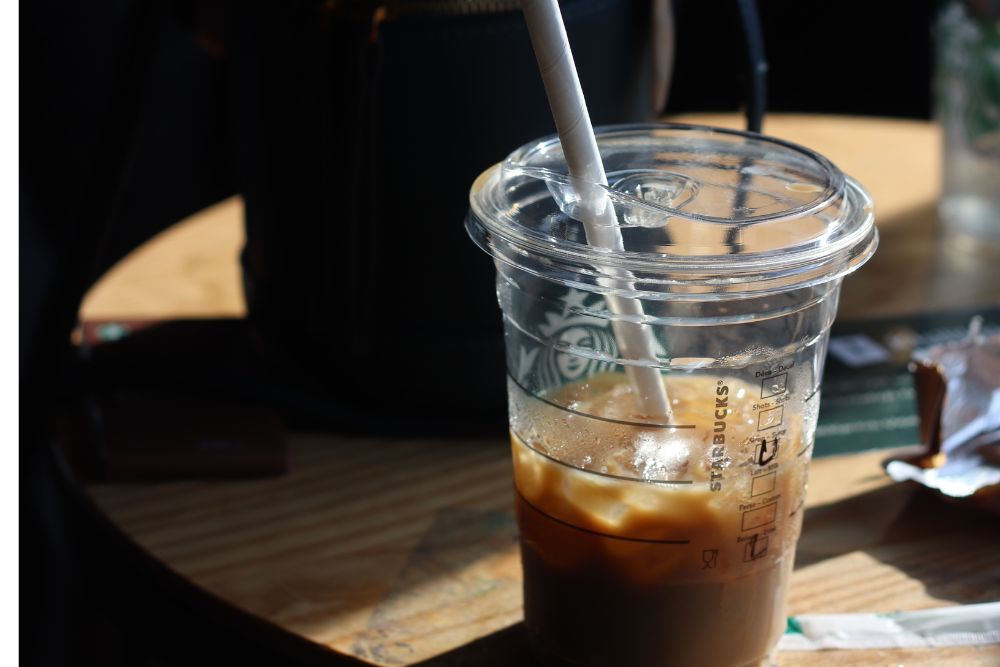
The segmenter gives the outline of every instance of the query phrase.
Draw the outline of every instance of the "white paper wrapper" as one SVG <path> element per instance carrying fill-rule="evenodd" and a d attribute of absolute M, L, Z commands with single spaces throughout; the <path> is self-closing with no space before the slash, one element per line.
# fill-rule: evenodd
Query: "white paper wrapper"
<path fill-rule="evenodd" d="M 789 627 L 779 644 L 779 649 L 789 651 L 809 651 L 829 649 L 862 649 L 936 647 L 1000 643 L 1000 602 L 885 614 L 809 614 L 789 617 Z"/>

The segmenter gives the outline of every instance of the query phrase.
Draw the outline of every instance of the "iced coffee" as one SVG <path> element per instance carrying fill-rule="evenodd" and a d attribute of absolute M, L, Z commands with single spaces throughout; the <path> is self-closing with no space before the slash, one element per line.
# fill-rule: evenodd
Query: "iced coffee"
<path fill-rule="evenodd" d="M 873 203 L 867 192 L 822 155 L 782 140 L 717 128 L 652 124 L 598 129 L 597 141 L 609 185 L 579 187 L 557 136 L 530 142 L 481 175 L 472 187 L 466 227 L 471 237 L 494 261 L 498 302 L 503 312 L 517 509 L 523 557 L 525 620 L 534 647 L 548 664 L 599 667 L 743 667 L 765 663 L 785 625 L 784 608 L 796 539 L 801 525 L 806 472 L 820 404 L 820 380 L 842 278 L 870 258 L 877 245 Z M 589 215 L 601 208 L 604 223 L 617 229 L 601 229 Z M 615 243 L 588 243 L 607 236 Z"/>
<path fill-rule="evenodd" d="M 512 386 L 512 444 L 523 563 L 526 625 L 543 659 L 551 665 L 608 665 L 694 667 L 728 667 L 763 664 L 785 625 L 784 602 L 801 520 L 808 443 L 802 442 L 800 421 L 792 418 L 762 431 L 751 388 L 741 381 L 673 377 L 668 383 L 675 427 L 643 425 L 634 413 L 635 400 L 623 375 L 610 373 L 568 386 L 555 395 L 537 399 Z"/>

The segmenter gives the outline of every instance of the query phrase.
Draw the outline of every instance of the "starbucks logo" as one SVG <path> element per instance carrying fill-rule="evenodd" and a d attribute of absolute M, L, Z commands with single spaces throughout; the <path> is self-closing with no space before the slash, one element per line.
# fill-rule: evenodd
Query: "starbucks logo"
<path fill-rule="evenodd" d="M 608 361 L 591 357 L 595 353 L 600 356 L 613 358 L 617 351 L 615 340 L 609 329 L 570 321 L 565 323 L 565 327 L 556 331 L 552 341 L 558 346 L 545 348 L 542 358 L 544 366 L 542 370 L 547 384 L 550 379 L 558 382 L 575 380 L 612 369 L 613 364 Z"/>
<path fill-rule="evenodd" d="M 536 373 L 536 382 L 545 387 L 553 387 L 613 369 L 615 364 L 611 360 L 617 356 L 617 346 L 609 321 L 591 314 L 605 310 L 604 299 L 576 290 L 570 290 L 564 298 L 562 311 L 545 313 L 544 322 L 538 326 L 538 330 L 550 344 L 529 350 L 522 347 L 519 354 L 518 377 L 524 380 L 529 373 Z M 590 303 L 586 303 L 588 297 L 594 297 Z"/>

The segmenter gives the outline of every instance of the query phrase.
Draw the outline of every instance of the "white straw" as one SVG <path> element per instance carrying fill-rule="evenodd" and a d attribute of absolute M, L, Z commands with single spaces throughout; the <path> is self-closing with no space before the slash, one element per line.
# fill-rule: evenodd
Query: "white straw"
<path fill-rule="evenodd" d="M 522 7 L 546 92 L 574 186 L 580 191 L 582 215 L 587 241 L 590 245 L 623 252 L 624 246 L 615 210 L 603 186 L 607 186 L 607 179 L 571 51 L 557 0 L 522 0 Z M 614 334 L 622 357 L 631 361 L 656 363 L 654 339 L 648 326 L 637 322 L 643 315 L 642 306 L 638 300 L 608 295 L 608 306 L 614 314 L 628 318 L 624 320 L 616 318 L 612 323 Z M 646 417 L 668 417 L 671 413 L 669 401 L 658 368 L 626 363 L 626 372 L 637 398 L 640 410 Z M 619 286 L 626 274 L 613 273 Z"/>

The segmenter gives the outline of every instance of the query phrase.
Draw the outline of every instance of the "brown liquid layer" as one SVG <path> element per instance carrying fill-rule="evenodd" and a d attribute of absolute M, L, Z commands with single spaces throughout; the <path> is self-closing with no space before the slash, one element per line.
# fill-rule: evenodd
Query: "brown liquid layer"
<path fill-rule="evenodd" d="M 760 421 L 750 402 L 732 401 L 726 409 L 726 465 L 713 468 L 713 429 L 707 417 L 715 408 L 716 383 L 689 379 L 672 391 L 677 415 L 697 428 L 672 432 L 603 421 L 578 425 L 571 451 L 545 435 L 565 430 L 566 415 L 550 404 L 526 405 L 541 437 L 531 442 L 512 432 L 524 579 L 525 621 L 533 643 L 547 665 L 657 667 L 739 667 L 763 663 L 785 627 L 784 599 L 799 530 L 807 456 L 802 456 L 801 427 L 791 415 L 781 429 L 767 429 L 769 436 L 780 432 L 780 445 L 765 465 L 756 460 Z M 618 419 L 629 397 L 603 380 L 591 383 L 600 391 L 573 403 L 576 414 L 612 414 Z M 650 453 L 668 463 L 669 472 L 656 479 L 628 479 L 648 469 Z M 598 447 L 589 455 L 577 450 L 588 442 L 614 443 L 613 448 Z M 588 470 L 558 462 L 564 457 L 587 462 Z M 725 473 L 720 479 L 711 475 L 715 468 Z M 686 460 L 678 462 L 677 451 L 682 451 Z"/>
<path fill-rule="evenodd" d="M 532 641 L 544 662 L 552 666 L 709 667 L 733 667 L 758 664 L 766 658 L 776 637 L 784 628 L 784 601 L 790 558 L 747 576 L 734 579 L 685 584 L 671 582 L 638 584 L 614 568 L 616 564 L 596 555 L 616 550 L 618 539 L 579 532 L 544 515 L 518 495 L 517 511 L 520 528 L 526 626 Z M 571 567 L 555 566 L 545 554 L 552 543 L 572 544 L 579 549 L 579 561 Z M 641 544 L 651 560 L 672 560 L 689 545 Z"/>

